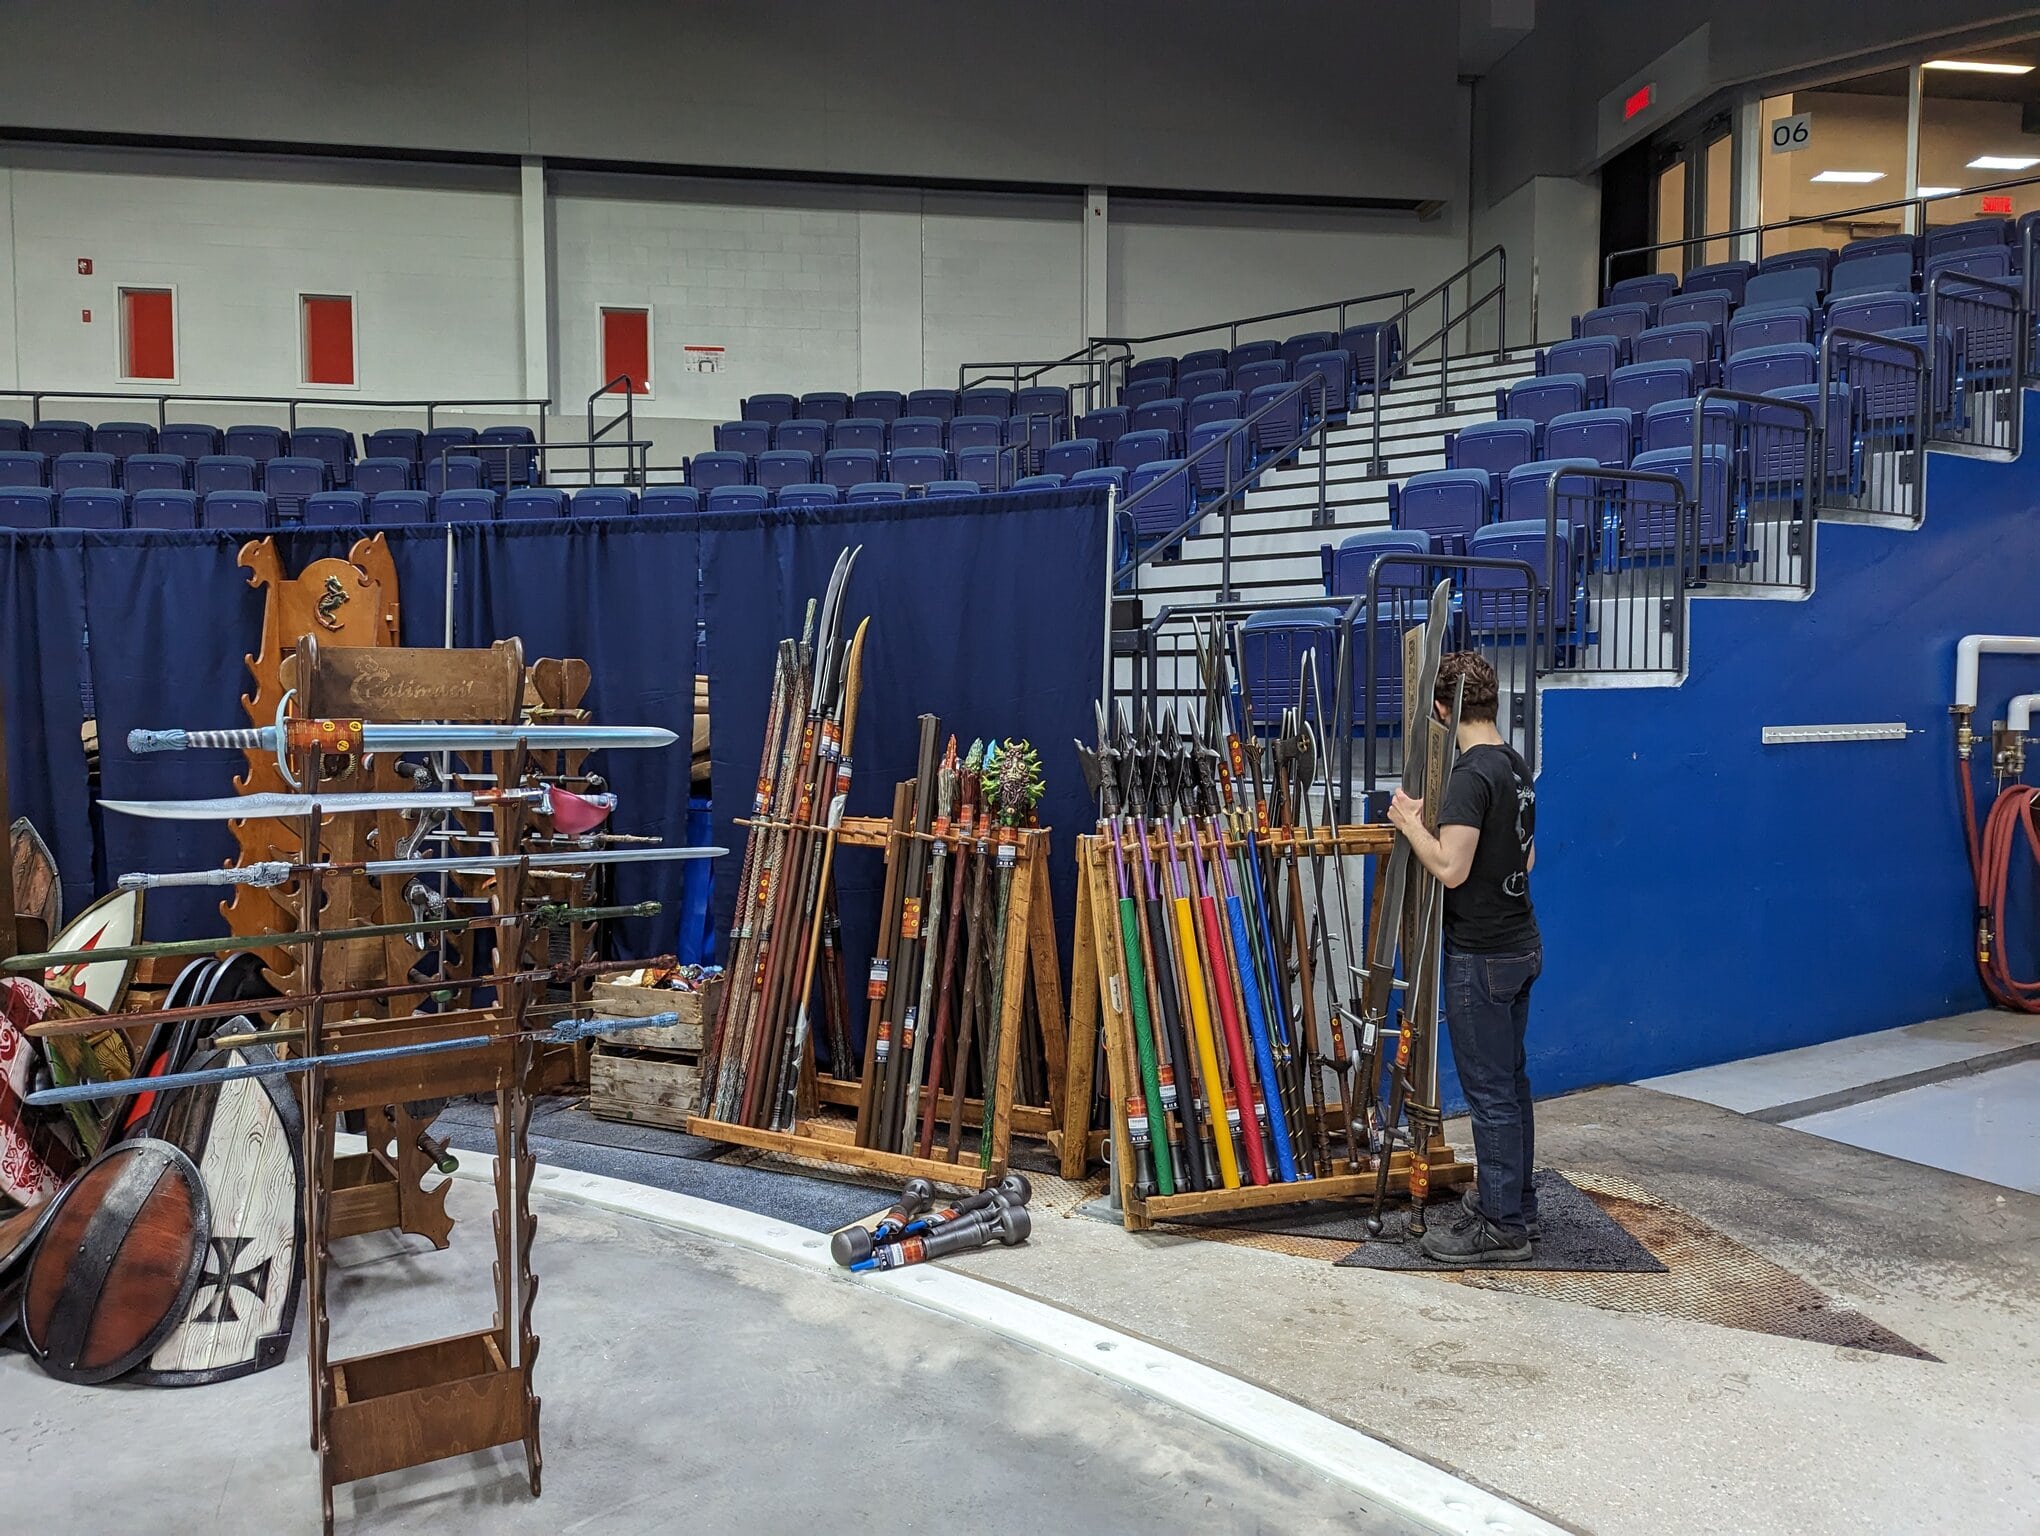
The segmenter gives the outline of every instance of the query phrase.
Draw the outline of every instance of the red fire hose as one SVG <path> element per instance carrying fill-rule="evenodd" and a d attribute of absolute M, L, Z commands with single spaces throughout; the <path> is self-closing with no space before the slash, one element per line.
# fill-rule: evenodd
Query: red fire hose
<path fill-rule="evenodd" d="M 2022 831 L 2029 855 L 2040 865 L 2040 824 L 2036 824 L 2036 805 L 2040 805 L 2040 789 L 2018 783 L 2000 793 L 1978 832 L 1973 784 L 1968 760 L 1957 757 L 1957 769 L 1966 845 L 1976 896 L 1976 962 L 1981 982 L 1995 1005 L 2023 1013 L 2040 1013 L 2040 980 L 2022 981 L 2012 976 L 2003 935 L 2015 837 Z"/>

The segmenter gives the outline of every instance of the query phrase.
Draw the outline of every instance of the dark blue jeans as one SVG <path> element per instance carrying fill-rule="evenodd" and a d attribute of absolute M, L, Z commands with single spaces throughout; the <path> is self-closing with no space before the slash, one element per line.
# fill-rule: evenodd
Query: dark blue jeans
<path fill-rule="evenodd" d="M 1526 1069 L 1525 1040 L 1532 986 L 1542 970 L 1541 946 L 1516 954 L 1461 953 L 1448 949 L 1444 955 L 1444 990 L 1448 1030 L 1461 1087 L 1468 1101 L 1476 1153 L 1478 1201 L 1482 1212 L 1499 1230 L 1520 1236 L 1537 1213 L 1531 1178 L 1534 1166 L 1534 1128 L 1531 1092 Z"/>

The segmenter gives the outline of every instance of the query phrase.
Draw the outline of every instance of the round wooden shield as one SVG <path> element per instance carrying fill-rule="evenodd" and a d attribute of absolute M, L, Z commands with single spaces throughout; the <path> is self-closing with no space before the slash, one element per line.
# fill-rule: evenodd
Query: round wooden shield
<path fill-rule="evenodd" d="M 185 1315 L 201 1275 L 211 1236 L 210 1208 L 199 1171 L 182 1149 L 163 1141 L 140 1139 L 117 1144 L 86 1167 L 56 1198 L 29 1266 L 22 1301 L 22 1333 L 30 1352 L 48 1374 L 62 1380 L 90 1385 L 117 1377 L 151 1354 Z"/>
<path fill-rule="evenodd" d="M 54 1206 L 54 1200 L 45 1200 L 0 1219 L 0 1339 L 4 1339 L 19 1321 L 20 1297 L 26 1273 L 26 1264 Z"/>

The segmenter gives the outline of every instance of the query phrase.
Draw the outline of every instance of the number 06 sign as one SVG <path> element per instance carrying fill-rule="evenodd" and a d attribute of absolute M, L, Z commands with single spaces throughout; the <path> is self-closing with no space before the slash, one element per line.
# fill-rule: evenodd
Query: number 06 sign
<path fill-rule="evenodd" d="M 1807 147 L 1810 141 L 1811 113 L 1802 113 L 1775 120 L 1769 125 L 1768 143 L 1770 152 L 1779 154 L 1796 152 Z"/>

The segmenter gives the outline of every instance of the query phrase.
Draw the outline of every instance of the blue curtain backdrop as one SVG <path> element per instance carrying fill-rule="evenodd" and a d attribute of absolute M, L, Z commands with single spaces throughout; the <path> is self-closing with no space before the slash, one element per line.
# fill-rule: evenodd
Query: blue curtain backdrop
<path fill-rule="evenodd" d="M 86 687 L 82 532 L 44 534 L 33 541 L 0 538 L 0 706 L 5 708 L 11 817 L 26 816 L 43 836 L 58 864 L 66 918 L 82 910 L 99 892 L 93 877 L 93 832 L 82 731 Z"/>
<path fill-rule="evenodd" d="M 703 610 L 706 622 L 717 842 L 733 850 L 716 873 L 716 931 L 728 933 L 745 834 L 733 819 L 750 813 L 778 640 L 800 633 L 807 601 L 821 598 L 839 551 L 862 545 L 843 604 L 845 641 L 869 615 L 848 814 L 889 815 L 894 783 L 914 775 L 920 714 L 934 712 L 964 750 L 973 736 L 1026 737 L 1041 753 L 1047 785 L 1040 821 L 1052 829 L 1056 908 L 1066 965 L 1074 894 L 1073 839 L 1096 821 L 1071 745 L 1092 733 L 1092 705 L 1102 677 L 1107 522 L 1103 489 L 702 517 Z M 860 997 L 875 942 L 885 866 L 878 854 L 848 849 L 834 863 L 843 916 L 849 996 Z"/>

